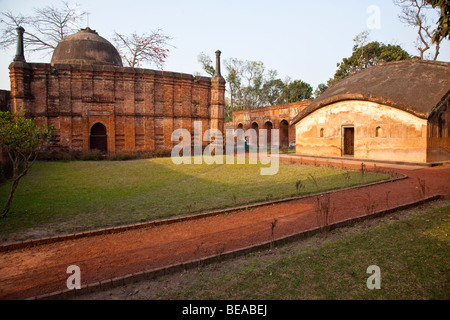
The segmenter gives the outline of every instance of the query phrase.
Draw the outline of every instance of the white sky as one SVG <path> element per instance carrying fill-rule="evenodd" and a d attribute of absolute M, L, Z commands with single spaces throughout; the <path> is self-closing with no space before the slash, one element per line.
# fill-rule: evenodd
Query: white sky
<path fill-rule="evenodd" d="M 354 37 L 377 21 L 371 8 L 379 9 L 379 23 L 371 31 L 370 40 L 400 45 L 412 55 L 419 55 L 414 45 L 416 38 L 416 30 L 401 23 L 398 18 L 400 9 L 393 4 L 392 0 L 340 0 L 309 1 L 299 0 L 180 0 L 149 1 L 135 0 L 131 1 L 107 0 L 77 0 L 69 2 L 79 4 L 82 9 L 89 12 L 89 26 L 111 42 L 114 31 L 122 33 L 144 32 L 161 28 L 165 34 L 173 37 L 171 51 L 163 70 L 187 73 L 203 72 L 196 56 L 201 52 L 207 53 L 214 61 L 214 52 L 219 48 L 222 52 L 222 59 L 235 58 L 246 60 L 262 61 L 268 69 L 278 70 L 279 78 L 289 77 L 293 80 L 301 79 L 316 88 L 318 84 L 324 83 L 333 76 L 338 62 L 351 55 Z M 30 14 L 33 7 L 42 7 L 48 4 L 58 5 L 61 1 L 43 0 L 38 1 L 22 0 L 0 0 L 0 12 L 11 11 L 15 13 Z M 0 89 L 10 89 L 8 67 L 15 55 L 15 48 L 0 52 Z M 438 60 L 450 62 L 450 41 L 444 41 Z M 50 62 L 51 54 L 44 57 L 40 54 L 26 55 L 27 62 Z"/>

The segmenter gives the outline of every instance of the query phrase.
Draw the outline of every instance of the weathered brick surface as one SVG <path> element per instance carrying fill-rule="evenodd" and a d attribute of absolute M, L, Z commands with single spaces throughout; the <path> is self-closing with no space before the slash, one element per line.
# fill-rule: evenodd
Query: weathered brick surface
<path fill-rule="evenodd" d="M 88 151 L 90 147 L 90 130 L 94 124 L 101 123 L 106 127 L 108 153 L 143 151 L 154 151 L 158 149 L 171 149 L 175 143 L 170 140 L 174 129 L 185 128 L 193 133 L 194 121 L 201 121 L 205 132 L 209 128 L 217 128 L 223 132 L 223 117 L 225 82 L 222 77 L 195 77 L 188 74 L 102 65 L 55 65 L 36 63 L 13 62 L 10 66 L 11 88 L 11 105 L 14 111 L 18 106 L 24 106 L 31 116 L 45 116 L 49 124 L 53 124 L 55 128 L 52 150 L 56 152 L 77 151 Z"/>
<path fill-rule="evenodd" d="M 270 128 L 275 129 L 279 129 L 280 139 L 280 146 L 285 147 L 289 144 L 291 146 L 295 145 L 295 126 L 289 126 L 290 121 L 302 110 L 312 102 L 312 100 L 308 100 L 306 101 L 301 101 L 292 103 L 270 106 L 262 108 L 258 108 L 233 112 L 233 128 L 237 130 L 241 125 L 244 130 L 251 128 L 264 129 Z"/>

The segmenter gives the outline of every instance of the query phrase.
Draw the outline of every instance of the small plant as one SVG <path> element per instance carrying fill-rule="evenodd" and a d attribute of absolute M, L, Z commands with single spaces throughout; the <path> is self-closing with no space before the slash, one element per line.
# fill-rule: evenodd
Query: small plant
<path fill-rule="evenodd" d="M 225 247 L 223 245 L 219 247 L 218 246 L 215 250 L 215 253 L 218 257 L 219 262 L 221 261 L 223 252 L 225 251 Z"/>
<path fill-rule="evenodd" d="M 308 180 L 310 180 L 315 186 L 317 191 L 319 191 L 319 187 L 318 182 L 314 175 L 310 173 L 308 175 Z"/>
<path fill-rule="evenodd" d="M 350 183 L 351 176 L 349 171 L 347 171 L 343 173 L 343 178 L 344 176 L 345 183 L 348 188 L 349 185 L 349 181 Z"/>
<path fill-rule="evenodd" d="M 334 210 L 331 205 L 331 197 L 328 193 L 324 195 L 325 194 L 318 195 L 316 196 L 316 200 L 318 219 L 319 226 L 321 226 L 326 236 L 330 228 L 329 223 L 330 217 Z"/>
<path fill-rule="evenodd" d="M 274 219 L 271 223 L 271 239 L 270 250 L 272 250 L 274 242 L 274 230 L 278 222 L 278 221 L 275 217 Z"/>
<path fill-rule="evenodd" d="M 427 189 L 426 185 L 426 181 L 421 179 L 419 178 L 421 177 L 417 177 L 418 185 L 416 188 L 419 192 L 419 196 L 422 200 L 425 197 Z"/>
<path fill-rule="evenodd" d="M 204 243 L 204 241 L 203 241 L 199 244 L 198 244 L 194 252 L 195 256 L 196 255 L 200 252 L 200 250 Z"/>
<path fill-rule="evenodd" d="M 297 196 L 305 187 L 305 186 L 302 181 L 303 180 L 298 180 L 297 179 L 296 184 Z"/>
<path fill-rule="evenodd" d="M 367 215 L 373 214 L 375 212 L 376 204 L 371 197 L 371 193 L 369 192 L 366 193 L 367 197 L 367 203 L 365 204 L 366 212 Z"/>
<path fill-rule="evenodd" d="M 389 205 L 389 195 L 391 191 L 387 191 L 385 192 L 386 198 L 385 197 L 386 201 L 386 206 L 388 209 Z"/>
<path fill-rule="evenodd" d="M 235 206 L 237 203 L 237 197 L 235 193 L 232 194 L 232 199 Z"/>
<path fill-rule="evenodd" d="M 361 183 L 364 183 L 364 177 L 366 170 L 366 166 L 362 161 L 361 166 L 360 172 L 361 174 Z"/>

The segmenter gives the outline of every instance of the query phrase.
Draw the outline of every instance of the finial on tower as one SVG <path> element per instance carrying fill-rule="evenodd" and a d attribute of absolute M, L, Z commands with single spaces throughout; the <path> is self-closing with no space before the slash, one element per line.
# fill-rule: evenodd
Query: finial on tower
<path fill-rule="evenodd" d="M 23 35 L 25 31 L 26 30 L 22 27 L 20 26 L 16 28 L 17 34 L 17 44 L 16 55 L 14 59 L 14 61 L 21 61 L 25 62 L 24 51 L 24 46 Z"/>
<path fill-rule="evenodd" d="M 214 53 L 216 53 L 216 67 L 214 77 L 221 77 L 220 64 L 220 58 L 221 52 L 222 51 L 218 50 Z"/>

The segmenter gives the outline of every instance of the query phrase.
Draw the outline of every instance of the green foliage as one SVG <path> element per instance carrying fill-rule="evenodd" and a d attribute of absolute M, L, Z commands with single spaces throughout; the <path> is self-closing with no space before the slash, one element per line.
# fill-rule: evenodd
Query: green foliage
<path fill-rule="evenodd" d="M 450 38 L 450 4 L 448 0 L 425 0 L 434 8 L 439 7 L 441 12 L 440 18 L 437 23 L 437 28 L 433 31 L 433 35 L 432 42 L 434 43 L 438 43 L 442 40 L 446 38 Z"/>
<path fill-rule="evenodd" d="M 2 213 L 2 217 L 5 217 L 9 210 L 14 196 L 15 191 L 21 178 L 26 175 L 42 148 L 46 146 L 50 139 L 53 126 L 48 127 L 45 123 L 44 118 L 31 119 L 26 117 L 24 111 L 20 110 L 16 113 L 12 114 L 9 112 L 0 112 L 0 143 L 6 150 L 9 156 L 13 166 L 13 182 L 10 194 Z M 43 124 L 36 124 L 40 122 Z"/>
<path fill-rule="evenodd" d="M 289 103 L 299 101 L 307 100 L 312 98 L 312 93 L 313 89 L 309 84 L 304 82 L 300 80 L 296 80 L 288 84 L 283 87 L 282 93 L 278 99 L 283 103 Z"/>
<path fill-rule="evenodd" d="M 405 51 L 398 45 L 385 44 L 375 41 L 373 41 L 365 45 L 355 44 L 352 55 L 348 58 L 344 58 L 341 63 L 338 63 L 338 68 L 333 78 L 328 81 L 328 86 L 330 86 L 345 78 L 353 72 L 365 69 L 371 66 L 376 65 L 381 62 L 385 62 L 407 60 L 411 58 L 410 54 Z M 358 41 L 356 37 L 355 42 Z"/>
<path fill-rule="evenodd" d="M 37 118 L 36 120 L 25 117 L 25 114 L 21 110 L 17 113 L 13 114 L 9 112 L 0 112 L 0 142 L 14 158 L 22 159 L 23 161 L 31 159 L 45 144 L 50 138 L 52 128 L 48 128 L 47 125 L 38 125 L 37 122 L 45 119 L 41 118 Z"/>
<path fill-rule="evenodd" d="M 279 78 L 276 70 L 267 69 L 263 62 L 259 61 L 254 61 L 242 60 L 235 58 L 231 58 L 225 61 L 224 75 L 227 85 L 227 93 L 225 111 L 225 122 L 232 121 L 232 112 L 238 110 L 242 110 L 262 107 L 305 100 L 312 98 L 312 87 L 307 83 L 300 80 L 290 81 L 289 80 L 283 81 Z M 198 62 L 201 64 L 202 68 L 208 75 L 213 76 L 215 72 L 211 58 L 202 52 L 198 57 Z"/>
<path fill-rule="evenodd" d="M 320 84 L 319 84 L 314 93 L 314 97 L 317 98 L 327 89 L 328 89 L 328 86 L 326 84 L 322 83 Z"/>
<path fill-rule="evenodd" d="M 215 69 L 213 66 L 213 64 L 212 59 L 203 52 L 201 52 L 198 56 L 198 61 L 202 66 L 202 68 L 208 75 L 213 76 L 215 73 Z"/>

